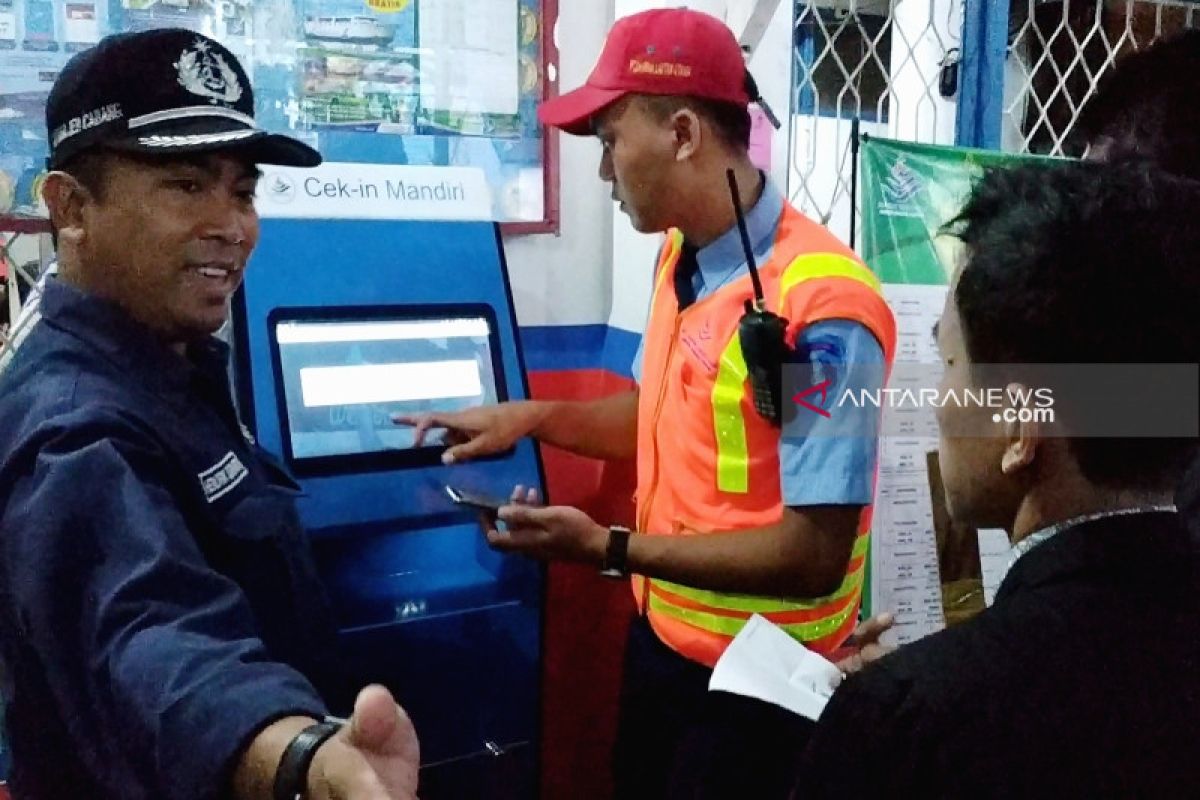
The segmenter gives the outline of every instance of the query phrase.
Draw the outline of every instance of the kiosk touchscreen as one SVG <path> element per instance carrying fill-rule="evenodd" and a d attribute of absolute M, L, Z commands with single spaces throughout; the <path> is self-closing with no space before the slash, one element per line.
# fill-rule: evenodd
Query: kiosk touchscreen
<path fill-rule="evenodd" d="M 414 447 L 414 428 L 394 423 L 394 415 L 439 411 L 456 411 L 507 400 L 494 315 L 484 306 L 449 306 L 438 308 L 375 307 L 366 312 L 355 308 L 282 309 L 272 313 L 270 321 L 271 341 L 281 391 L 284 456 L 296 474 L 303 475 L 437 462 L 444 441 L 441 430 L 433 429 L 419 448 Z"/>

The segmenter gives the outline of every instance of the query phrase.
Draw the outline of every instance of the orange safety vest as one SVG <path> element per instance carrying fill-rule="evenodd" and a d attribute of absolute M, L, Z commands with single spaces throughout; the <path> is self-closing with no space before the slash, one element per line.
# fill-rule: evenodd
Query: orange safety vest
<path fill-rule="evenodd" d="M 756 413 L 737 331 L 746 299 L 754 297 L 748 274 L 679 312 L 672 278 L 684 239 L 678 230 L 671 230 L 660 255 L 644 348 L 638 416 L 637 530 L 654 535 L 681 535 L 758 528 L 778 523 L 783 517 L 779 457 L 780 431 Z M 691 659 L 711 667 L 752 614 L 759 613 L 817 652 L 828 653 L 840 646 L 854 628 L 860 603 L 871 515 L 870 506 L 863 511 L 845 578 L 834 593 L 811 601 L 710 591 L 635 575 L 632 580 L 637 603 L 660 638 L 669 646 Z M 793 347 L 800 329 L 819 320 L 848 319 L 864 324 L 880 342 L 888 371 L 893 361 L 896 335 L 894 318 L 881 293 L 880 282 L 855 254 L 825 229 L 785 204 L 770 259 L 759 268 L 767 308 L 787 319 L 787 343 Z"/>

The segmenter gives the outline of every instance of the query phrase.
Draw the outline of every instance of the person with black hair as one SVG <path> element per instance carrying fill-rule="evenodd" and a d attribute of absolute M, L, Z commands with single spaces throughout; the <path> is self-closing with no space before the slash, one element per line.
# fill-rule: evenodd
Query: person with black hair
<path fill-rule="evenodd" d="M 1097 93 L 1084 105 L 1076 132 L 1087 144 L 1085 159 L 1108 162 L 1130 158 L 1148 159 L 1168 172 L 1200 181 L 1200 74 L 1200 30 L 1191 29 L 1155 42 L 1148 48 L 1130 54 L 1121 59 L 1099 84 Z M 1177 491 L 1177 504 L 1189 525 L 1200 532 L 1200 458 L 1186 472 Z"/>
<path fill-rule="evenodd" d="M 964 525 L 1005 528 L 1014 544 L 1013 559 L 992 606 L 972 620 L 899 649 L 845 680 L 828 703 L 802 761 L 795 797 L 1179 797 L 1200 795 L 1193 741 L 1200 697 L 1200 537 L 1188 533 L 1172 504 L 1173 488 L 1198 442 L 1184 424 L 1176 437 L 1121 439 L 1079 427 L 1099 398 L 1055 389 L 1053 424 L 1029 415 L 995 419 L 992 408 L 947 402 L 938 409 L 939 451 L 950 516 Z M 991 171 L 979 182 L 953 227 L 967 248 L 935 333 L 944 368 L 942 393 L 983 387 L 999 368 L 1012 409 L 1020 406 L 1023 386 L 1056 374 L 1047 364 L 1195 364 L 1200 356 L 1200 277 L 1193 260 L 1200 247 L 1200 189 L 1145 164 L 1101 165 L 1065 162 Z"/>
<path fill-rule="evenodd" d="M 793 742 L 791 715 L 765 705 L 755 721 L 765 746 L 728 733 L 745 708 L 707 689 L 713 665 L 755 610 L 819 653 L 834 653 L 855 629 L 862 591 L 877 451 L 877 414 L 866 408 L 830 416 L 806 412 L 801 424 L 781 427 L 776 415 L 758 413 L 754 382 L 789 358 L 812 367 L 832 398 L 849 385 L 880 389 L 895 349 L 895 323 L 876 278 L 847 245 L 797 210 L 749 157 L 750 102 L 762 103 L 737 40 L 723 21 L 698 11 L 663 7 L 624 17 L 614 25 L 586 84 L 540 106 L 542 123 L 601 143 L 599 174 L 636 231 L 667 234 L 656 267 L 648 325 L 632 369 L 637 388 L 588 402 L 522 402 L 400 420 L 416 426 L 418 442 L 432 425 L 454 432 L 447 462 L 463 461 L 505 449 L 525 435 L 591 458 L 637 459 L 637 530 L 599 524 L 577 508 L 509 505 L 499 513 L 507 528 L 487 534 L 492 547 L 533 557 L 591 564 L 630 581 L 639 612 L 627 641 L 615 762 L 616 789 L 620 797 L 693 796 L 685 784 L 729 781 L 750 797 L 785 795 L 791 761 L 776 754 Z M 764 347 L 743 346 L 741 322 L 756 294 L 775 319 Z"/>
<path fill-rule="evenodd" d="M 1200 30 L 1187 30 L 1180 34 L 1160 40 L 1144 50 L 1134 52 L 1117 61 L 1116 66 L 1099 82 L 1096 93 L 1082 108 L 1075 133 L 1087 144 L 1086 159 L 1104 161 L 1138 158 L 1149 160 L 1168 172 L 1200 181 L 1200 78 Z"/>

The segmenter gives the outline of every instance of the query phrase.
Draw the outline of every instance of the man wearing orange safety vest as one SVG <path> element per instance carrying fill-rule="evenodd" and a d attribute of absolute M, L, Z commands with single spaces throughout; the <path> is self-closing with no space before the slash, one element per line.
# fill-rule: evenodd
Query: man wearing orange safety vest
<path fill-rule="evenodd" d="M 620 797 L 667 797 L 684 782 L 720 773 L 735 781 L 742 797 L 786 794 L 789 742 L 797 722 L 775 708 L 722 710 L 706 687 L 715 661 L 751 615 L 758 612 L 815 650 L 828 654 L 844 642 L 857 622 L 866 556 L 879 423 L 873 410 L 808 413 L 782 429 L 756 411 L 738 326 L 754 293 L 726 175 L 734 174 L 767 310 L 784 318 L 783 346 L 789 360 L 808 364 L 832 396 L 847 387 L 879 389 L 893 358 L 896 325 L 875 277 L 846 245 L 792 207 L 748 158 L 749 103 L 759 99 L 734 36 L 717 18 L 684 9 L 661 9 L 618 20 L 586 85 L 541 106 L 541 121 L 575 135 L 597 135 L 604 149 L 599 173 L 638 231 L 667 233 L 657 264 L 649 321 L 634 371 L 639 389 L 589 402 L 524 402 L 402 419 L 416 427 L 418 441 L 431 426 L 448 428 L 459 443 L 446 452 L 447 464 L 504 449 L 526 435 L 589 457 L 637 459 L 637 531 L 602 526 L 577 509 L 514 504 L 499 512 L 506 529 L 488 531 L 491 546 L 536 557 L 595 563 L 609 574 L 630 575 L 641 615 L 632 627 L 627 651 L 615 764 L 617 790 Z M 731 742 L 729 715 L 756 714 L 754 745 Z M 518 489 L 515 500 L 536 500 Z"/>

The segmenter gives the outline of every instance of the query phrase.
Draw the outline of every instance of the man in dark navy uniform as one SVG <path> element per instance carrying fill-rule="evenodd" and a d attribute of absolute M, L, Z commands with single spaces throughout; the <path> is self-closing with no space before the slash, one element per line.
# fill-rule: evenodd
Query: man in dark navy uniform
<path fill-rule="evenodd" d="M 221 326 L 259 234 L 254 199 L 259 163 L 315 167 L 321 156 L 301 142 L 256 128 L 251 87 L 238 60 L 219 43 L 188 31 L 161 30 L 110 37 L 67 63 L 46 105 L 51 171 L 43 192 L 58 243 L 60 274 L 47 284 L 38 322 L 0 383 L 0 636 L 15 793 L 22 798 L 401 798 L 415 796 L 419 745 L 409 720 L 385 689 L 369 686 L 352 699 L 332 662 L 334 628 L 293 503 L 296 484 L 243 433 L 230 399 L 225 346 L 211 335 Z M 354 703 L 349 724 L 323 718 Z"/>

